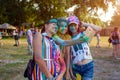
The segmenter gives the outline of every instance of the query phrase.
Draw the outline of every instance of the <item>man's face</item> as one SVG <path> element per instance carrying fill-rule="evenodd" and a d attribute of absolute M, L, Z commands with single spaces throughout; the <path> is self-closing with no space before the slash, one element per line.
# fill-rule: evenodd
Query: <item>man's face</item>
<path fill-rule="evenodd" d="M 47 29 L 48 27 L 48 31 L 52 34 L 54 34 L 58 31 L 58 27 L 56 23 L 49 23 Z"/>
<path fill-rule="evenodd" d="M 65 22 L 61 22 L 60 26 L 59 27 L 59 32 L 63 34 L 65 34 L 67 31 L 67 23 Z"/>

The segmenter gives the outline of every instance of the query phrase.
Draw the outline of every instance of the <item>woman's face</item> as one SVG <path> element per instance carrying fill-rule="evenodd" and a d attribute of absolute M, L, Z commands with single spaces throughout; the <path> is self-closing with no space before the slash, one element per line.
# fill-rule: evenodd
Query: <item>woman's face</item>
<path fill-rule="evenodd" d="M 72 33 L 76 33 L 78 29 L 78 25 L 74 23 L 73 23 L 69 25 L 69 29 Z"/>
<path fill-rule="evenodd" d="M 60 26 L 59 27 L 59 32 L 63 34 L 65 34 L 67 31 L 67 23 L 65 22 L 61 22 Z"/>
<path fill-rule="evenodd" d="M 46 24 L 45 28 L 48 32 L 49 30 L 49 33 L 53 34 L 52 35 L 56 33 L 58 29 L 58 27 L 56 23 L 48 23 L 50 24 Z"/>

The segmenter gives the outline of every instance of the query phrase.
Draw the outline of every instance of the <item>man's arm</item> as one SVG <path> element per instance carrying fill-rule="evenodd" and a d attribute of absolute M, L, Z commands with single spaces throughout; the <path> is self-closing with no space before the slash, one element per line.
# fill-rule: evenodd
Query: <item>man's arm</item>
<path fill-rule="evenodd" d="M 48 70 L 46 64 L 42 58 L 41 56 L 42 54 L 42 35 L 41 34 L 37 32 L 34 37 L 33 40 L 33 45 L 34 57 L 35 61 L 39 66 L 41 70 L 45 75 L 47 78 L 51 78 L 52 76 Z"/>

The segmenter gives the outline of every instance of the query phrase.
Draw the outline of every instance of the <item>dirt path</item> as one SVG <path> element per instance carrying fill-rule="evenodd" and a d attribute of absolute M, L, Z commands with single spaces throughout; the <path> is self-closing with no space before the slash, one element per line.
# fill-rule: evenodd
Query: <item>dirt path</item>
<path fill-rule="evenodd" d="M 96 59 L 95 62 L 95 80 L 120 80 L 120 60 L 108 60 Z"/>
<path fill-rule="evenodd" d="M 118 60 L 114 58 L 110 55 L 113 55 L 111 54 L 112 52 L 112 48 L 106 47 L 101 48 L 97 48 L 93 47 L 91 50 L 91 51 L 93 54 L 94 59 L 95 63 L 95 76 L 94 80 L 120 80 L 120 59 Z"/>

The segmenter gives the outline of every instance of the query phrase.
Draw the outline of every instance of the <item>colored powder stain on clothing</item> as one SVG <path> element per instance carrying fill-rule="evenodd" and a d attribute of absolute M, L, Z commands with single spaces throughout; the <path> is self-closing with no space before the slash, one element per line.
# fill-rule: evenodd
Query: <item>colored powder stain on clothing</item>
<path fill-rule="evenodd" d="M 45 36 L 44 39 L 45 44 L 44 48 L 41 49 L 45 49 L 44 53 L 45 51 L 44 58 L 42 59 L 46 59 L 46 64 L 48 68 L 48 69 L 53 76 L 56 77 L 59 73 L 61 69 L 61 67 L 59 61 L 60 54 L 60 50 L 58 46 L 59 45 L 56 45 L 54 41 L 53 42 L 52 38 L 50 38 L 47 36 Z M 37 63 L 33 72 L 33 80 L 35 80 L 35 79 L 40 77 L 41 80 L 46 80 L 46 79 L 45 75 L 41 72 L 39 67 Z M 39 73 L 41 74 L 38 74 Z"/>

